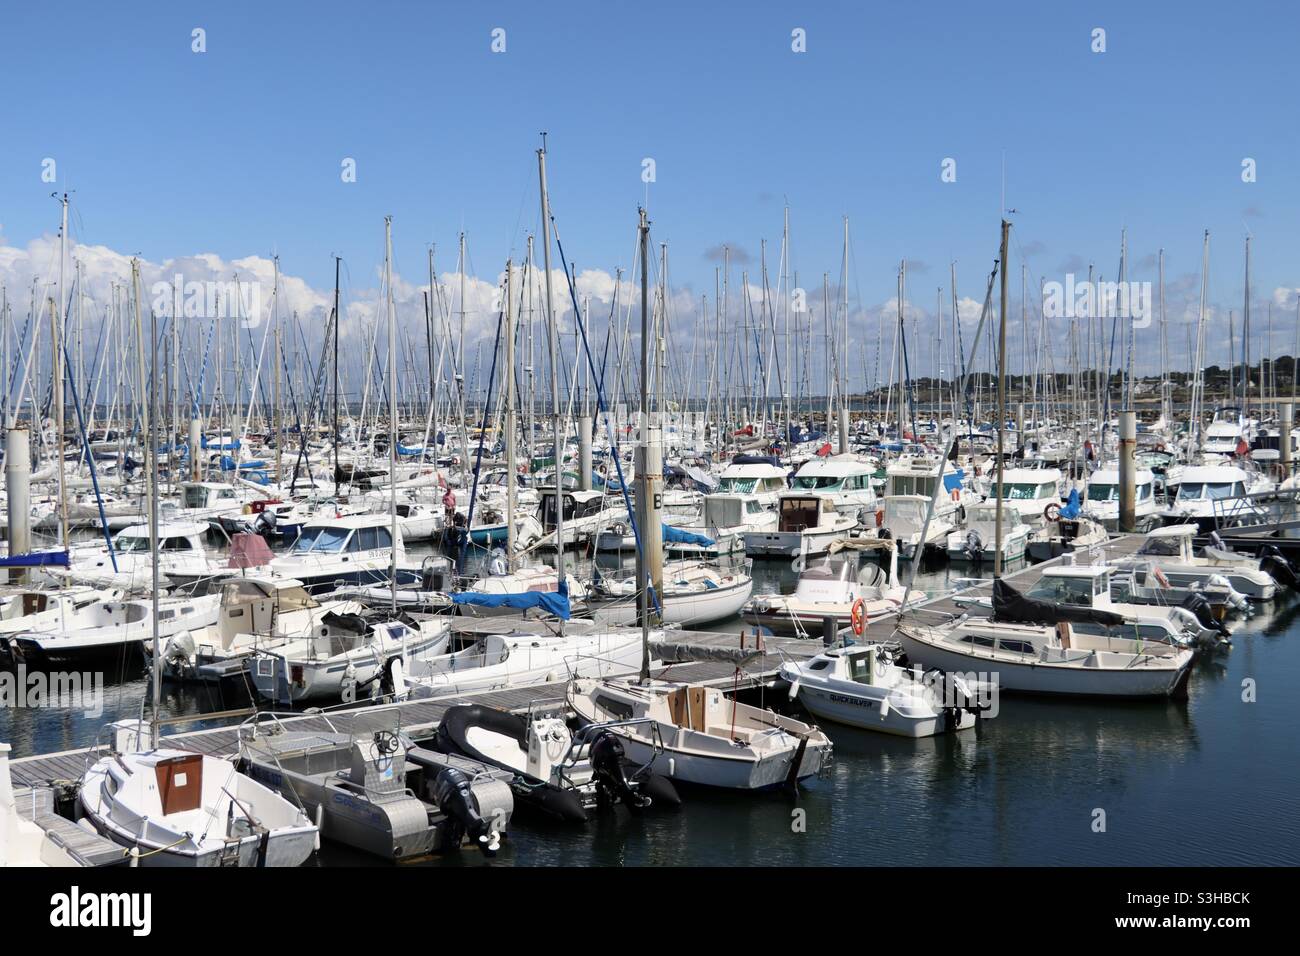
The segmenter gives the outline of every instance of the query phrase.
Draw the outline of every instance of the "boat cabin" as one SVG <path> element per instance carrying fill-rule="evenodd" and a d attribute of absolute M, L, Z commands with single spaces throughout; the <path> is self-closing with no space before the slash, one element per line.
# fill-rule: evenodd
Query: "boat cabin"
<path fill-rule="evenodd" d="M 779 518 L 778 529 L 779 533 L 800 533 L 807 529 L 833 523 L 838 514 L 833 501 L 829 498 L 816 495 L 784 494 L 779 500 L 778 514 Z"/>
<path fill-rule="evenodd" d="M 296 558 L 306 555 L 336 555 L 372 552 L 391 552 L 394 547 L 390 518 L 386 515 L 370 514 L 361 514 L 330 520 L 316 520 L 305 523 L 288 553 Z M 402 544 L 399 530 L 397 546 Z"/>
<path fill-rule="evenodd" d="M 563 497 L 563 520 L 568 521 L 600 516 L 605 509 L 605 494 L 600 491 L 565 491 Z M 540 492 L 540 514 L 543 527 L 548 532 L 554 530 L 556 521 L 555 490 Z"/>
<path fill-rule="evenodd" d="M 273 635 L 278 614 L 290 611 L 315 609 L 320 606 L 306 590 L 302 582 L 291 578 L 261 578 L 246 577 L 227 580 L 222 586 L 218 622 L 219 638 L 223 646 L 228 647 L 239 634 Z"/>
<path fill-rule="evenodd" d="M 218 508 L 237 508 L 242 504 L 238 491 L 230 484 L 218 482 L 185 482 L 181 484 L 182 492 L 182 507 L 186 509 L 200 510 Z"/>
<path fill-rule="evenodd" d="M 1198 526 L 1193 524 L 1180 524 L 1158 528 L 1151 531 L 1146 540 L 1136 553 L 1137 557 L 1149 557 L 1172 558 L 1184 563 L 1192 559 L 1194 551 L 1194 538 L 1198 532 Z"/>
<path fill-rule="evenodd" d="M 198 554 L 204 551 L 203 537 L 207 529 L 206 525 L 195 523 L 162 523 L 158 529 L 158 548 L 160 553 L 171 552 L 187 552 Z M 114 551 L 118 554 L 148 554 L 151 550 L 151 540 L 149 526 L 142 524 L 124 528 L 113 540 Z"/>

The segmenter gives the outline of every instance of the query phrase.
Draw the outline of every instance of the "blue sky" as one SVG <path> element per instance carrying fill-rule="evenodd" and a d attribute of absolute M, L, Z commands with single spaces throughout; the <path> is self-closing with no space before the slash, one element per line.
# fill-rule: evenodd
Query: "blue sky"
<path fill-rule="evenodd" d="M 1254 293 L 1260 303 L 1300 282 L 1294 224 L 1300 220 L 1300 135 L 1292 107 L 1300 79 L 1293 43 L 1300 14 L 1289 4 L 837 3 L 322 3 L 6 3 L 0 15 L 0 57 L 10 81 L 0 116 L 0 243 L 20 247 L 58 226 L 51 189 L 74 189 L 75 238 L 153 261 L 212 252 L 226 260 L 279 253 L 283 269 L 320 289 L 332 284 L 332 254 L 344 255 L 354 284 L 369 284 L 382 254 L 382 216 L 393 214 L 397 270 L 419 276 L 428 242 L 438 243 L 440 268 L 452 268 L 457 231 L 467 229 L 472 269 L 494 276 L 538 223 L 535 157 L 539 130 L 548 130 L 553 208 L 568 252 L 580 269 L 630 266 L 644 157 L 657 163 L 648 198 L 656 241 L 668 241 L 674 286 L 712 294 L 714 264 L 707 251 L 726 241 L 756 260 L 762 238 L 774 269 L 784 202 L 790 203 L 793 266 L 808 287 L 839 275 L 842 215 L 851 217 L 851 296 L 866 309 L 892 298 L 898 260 L 910 259 L 909 297 L 929 309 L 955 258 L 962 295 L 977 298 L 996 251 L 1003 156 L 1015 246 L 1030 265 L 1031 285 L 1092 262 L 1113 278 L 1122 226 L 1128 229 L 1132 278 L 1156 278 L 1150 257 L 1163 245 L 1170 282 L 1199 274 L 1201 232 L 1212 232 L 1211 297 L 1225 308 L 1241 308 L 1243 236 L 1254 234 Z M 59 163 L 55 187 L 39 178 L 45 156 Z M 791 52 L 791 29 L 807 30 L 807 53 Z M 339 179 L 344 157 L 357 160 L 357 183 Z M 207 53 L 191 52 L 193 28 L 206 29 Z M 957 182 L 940 182 L 940 163 L 955 158 Z M 1245 157 L 1257 162 L 1257 182 L 1240 180 Z M 1095 27 L 1106 30 L 1106 53 L 1090 50 Z M 506 30 L 506 53 L 489 49 L 496 27 Z"/>

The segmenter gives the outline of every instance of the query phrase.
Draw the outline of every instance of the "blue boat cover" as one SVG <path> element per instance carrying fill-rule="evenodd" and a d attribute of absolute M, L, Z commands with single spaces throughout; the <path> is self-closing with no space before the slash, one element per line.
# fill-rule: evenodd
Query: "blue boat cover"
<path fill-rule="evenodd" d="M 64 551 L 36 552 L 11 556 L 0 558 L 0 567 L 65 567 L 70 567 L 69 552 Z"/>
<path fill-rule="evenodd" d="M 960 489 L 964 478 L 964 470 L 958 469 L 953 472 L 945 475 L 943 479 L 944 489 L 949 492 Z"/>
<path fill-rule="evenodd" d="M 467 604 L 492 608 L 506 607 L 523 610 L 539 608 L 563 620 L 570 620 L 571 610 L 566 585 L 562 584 L 560 591 L 554 593 L 533 591 L 511 594 L 490 594 L 471 591 L 455 592 L 450 595 L 453 602 L 457 604 Z"/>
<path fill-rule="evenodd" d="M 1060 517 L 1067 520 L 1072 520 L 1078 517 L 1080 510 L 1080 501 L 1077 489 L 1072 489 L 1066 505 L 1060 509 Z"/>
<path fill-rule="evenodd" d="M 702 547 L 712 547 L 716 542 L 704 535 L 687 531 L 664 523 L 661 528 L 664 542 L 692 544 Z"/>

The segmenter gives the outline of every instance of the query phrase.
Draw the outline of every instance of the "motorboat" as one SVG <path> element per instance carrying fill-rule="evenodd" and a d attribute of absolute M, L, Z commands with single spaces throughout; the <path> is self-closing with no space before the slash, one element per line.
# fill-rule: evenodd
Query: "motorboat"
<path fill-rule="evenodd" d="M 1180 524 L 1195 523 L 1201 530 L 1208 531 L 1221 527 L 1258 521 L 1266 518 L 1266 512 L 1251 497 L 1272 490 L 1272 483 L 1264 476 L 1234 464 L 1208 464 L 1184 467 L 1179 474 L 1177 495 L 1169 506 L 1167 521 Z"/>
<path fill-rule="evenodd" d="M 132 591 L 143 591 L 152 587 L 151 535 L 147 523 L 127 527 L 112 538 L 112 546 L 75 546 L 69 550 L 69 568 L 65 572 L 48 570 L 44 573 L 81 584 Z M 165 577 L 175 574 L 204 574 L 210 564 L 204 540 L 208 526 L 200 522 L 160 522 L 158 529 L 158 561 L 160 573 Z"/>
<path fill-rule="evenodd" d="M 1082 507 L 1083 515 L 1101 523 L 1108 532 L 1119 532 L 1120 479 L 1118 465 L 1112 465 L 1098 469 L 1088 479 Z M 1134 531 L 1147 532 L 1159 523 L 1156 511 L 1154 472 L 1140 468 L 1135 470 L 1134 499 Z"/>
<path fill-rule="evenodd" d="M 832 646 L 806 661 L 785 661 L 779 673 L 789 684 L 789 696 L 818 718 L 867 730 L 915 738 L 969 729 L 993 707 L 991 687 L 955 677 L 950 679 L 938 671 L 926 673 L 898 666 L 884 644 Z"/>
<path fill-rule="evenodd" d="M 832 499 L 813 493 L 789 491 L 779 495 L 777 530 L 768 532 L 746 532 L 745 536 L 745 552 L 752 556 L 778 556 L 791 557 L 821 554 L 828 551 L 832 542 L 847 535 L 858 524 L 857 519 L 843 515 L 836 507 Z"/>
<path fill-rule="evenodd" d="M 905 560 L 911 560 L 927 549 L 943 548 L 950 534 L 958 531 L 961 511 L 951 506 L 951 499 L 939 498 L 926 524 L 926 514 L 931 508 L 931 500 L 928 496 L 916 494 L 886 495 L 881 500 L 881 508 L 876 515 L 876 526 L 863 532 L 865 537 L 896 541 L 899 557 Z"/>
<path fill-rule="evenodd" d="M 1212 574 L 1219 574 L 1228 581 L 1232 588 L 1254 601 L 1272 600 L 1277 592 L 1277 581 L 1269 572 L 1261 568 L 1261 559 L 1213 547 L 1206 548 L 1202 555 L 1195 554 L 1194 540 L 1199 530 L 1196 524 L 1180 524 L 1154 529 L 1134 555 L 1117 559 L 1113 564 L 1118 568 L 1129 568 L 1148 564 L 1158 569 L 1171 584 L 1182 587 L 1190 586 Z"/>
<path fill-rule="evenodd" d="M 1086 551 L 1104 544 L 1109 540 L 1109 535 L 1100 523 L 1080 514 L 1070 519 L 1058 511 L 1032 530 L 1026 545 L 1028 557 L 1034 561 L 1046 561 L 1068 553 Z"/>
<path fill-rule="evenodd" d="M 295 730 L 291 722 L 264 712 L 239 727 L 240 759 L 249 776 L 300 804 L 319 827 L 321 837 L 388 860 L 399 861 L 471 845 L 487 856 L 495 855 L 508 828 L 514 807 L 509 774 L 484 763 L 419 747 L 400 731 L 399 715 L 390 708 L 380 708 L 352 718 L 345 733 L 323 714 L 326 730 Z"/>
<path fill-rule="evenodd" d="M 815 456 L 800 466 L 791 480 L 791 488 L 796 491 L 813 492 L 830 498 L 840 513 L 859 521 L 874 514 L 877 504 L 877 498 L 871 482 L 876 468 L 874 462 L 853 454 L 841 454 L 821 457 Z"/>
<path fill-rule="evenodd" d="M 756 790 L 794 784 L 818 774 L 830 761 L 832 746 L 828 737 L 815 726 L 725 697 L 720 689 L 706 685 L 659 680 L 643 682 L 635 678 L 575 679 L 569 686 L 568 702 L 582 723 L 609 726 L 633 763 L 642 763 L 675 781 L 727 789 Z"/>
<path fill-rule="evenodd" d="M 897 551 L 891 547 L 889 572 L 873 561 L 860 564 L 858 554 L 841 552 L 811 563 L 801 571 L 793 594 L 767 593 L 754 596 L 742 611 L 744 619 L 775 634 L 799 636 L 821 635 L 826 618 L 833 618 L 836 631 L 851 625 L 854 607 L 858 605 L 864 627 L 869 628 L 871 621 L 892 615 L 902 607 L 906 588 L 897 584 Z"/>
<path fill-rule="evenodd" d="M 1004 563 L 1024 559 L 1032 527 L 1021 519 L 1019 511 L 1004 501 L 999 503 L 995 498 L 969 506 L 966 511 L 965 529 L 952 532 L 946 539 L 947 554 L 951 560 L 975 562 L 994 562 L 998 553 L 997 522 L 999 511 L 1001 512 L 1001 558 Z"/>
<path fill-rule="evenodd" d="M 511 785 L 518 807 L 567 824 L 586 824 L 592 810 L 621 804 L 636 812 L 653 807 L 672 809 L 680 806 L 680 798 L 671 783 L 643 762 L 638 764 L 627 758 L 621 739 L 605 726 L 588 726 L 572 734 L 563 715 L 544 711 L 516 714 L 477 705 L 452 705 L 443 716 L 434 742 L 439 751 L 460 755 L 509 772 Z"/>
<path fill-rule="evenodd" d="M 328 612 L 304 636 L 291 638 L 277 644 L 256 646 L 249 668 L 252 685 L 259 696 L 277 705 L 294 705 L 329 701 L 351 703 L 366 693 L 378 697 L 387 685 L 390 690 L 398 684 L 401 669 L 409 668 L 411 660 L 444 653 L 450 641 L 450 630 L 445 618 L 412 619 L 400 614 L 395 619 L 382 612 L 360 613 Z"/>
<path fill-rule="evenodd" d="M 139 866 L 204 867 L 299 866 L 314 852 L 318 830 L 303 811 L 270 788 L 239 772 L 231 762 L 196 752 L 154 746 L 150 729 L 141 721 L 129 720 L 108 725 L 114 738 L 111 751 L 93 762 L 80 781 L 79 800 L 85 820 L 95 831 L 138 855 Z"/>
<path fill-rule="evenodd" d="M 689 534 L 664 539 L 664 549 L 667 554 L 675 556 L 698 556 L 726 554 L 745 550 L 745 534 L 772 532 L 778 529 L 778 516 L 774 508 L 766 505 L 760 496 L 729 493 L 715 493 L 704 496 L 702 513 L 698 522 L 681 521 L 676 527 Z M 706 538 L 712 544 L 705 544 L 699 538 Z"/>

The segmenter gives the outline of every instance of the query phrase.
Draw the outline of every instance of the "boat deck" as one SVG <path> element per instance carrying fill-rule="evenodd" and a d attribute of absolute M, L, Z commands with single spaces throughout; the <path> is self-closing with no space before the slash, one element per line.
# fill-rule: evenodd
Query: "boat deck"
<path fill-rule="evenodd" d="M 553 683 L 533 686 L 450 694 L 435 698 L 333 710 L 325 714 L 294 714 L 280 717 L 282 723 L 296 730 L 363 732 L 369 727 L 392 726 L 395 710 L 403 730 L 418 740 L 432 735 L 449 707 L 459 704 L 476 704 L 520 713 L 564 704 L 564 684 Z M 674 664 L 653 669 L 654 675 L 682 681 L 699 682 L 738 691 L 772 686 L 783 660 L 804 660 L 818 653 L 824 644 L 819 633 L 806 639 L 772 636 L 762 638 L 764 653 L 740 671 L 732 663 L 709 661 Z M 15 786 L 38 787 L 79 780 L 96 749 L 91 748 L 10 759 Z M 237 726 L 162 734 L 165 746 L 228 758 L 238 751 Z M 457 618 L 452 627 L 465 636 L 524 629 L 547 635 L 554 630 L 542 622 L 500 618 Z M 681 631 L 678 640 L 724 648 L 755 647 L 755 631 L 747 627 L 743 632 Z M 1097 549 L 1102 555 L 1082 553 L 1074 557 L 1080 563 L 1117 559 L 1134 553 L 1145 539 L 1145 535 L 1124 535 Z M 1018 589 L 1030 588 L 1041 576 L 1043 569 L 1061 562 L 1061 558 L 1008 573 L 1004 578 Z M 923 613 L 956 616 L 966 610 L 948 594 L 923 601 Z M 882 638 L 893 632 L 896 615 L 871 621 L 868 638 Z M 955 593 L 964 598 L 989 597 L 993 591 L 990 579 Z M 209 719 L 196 714 L 193 723 Z"/>

